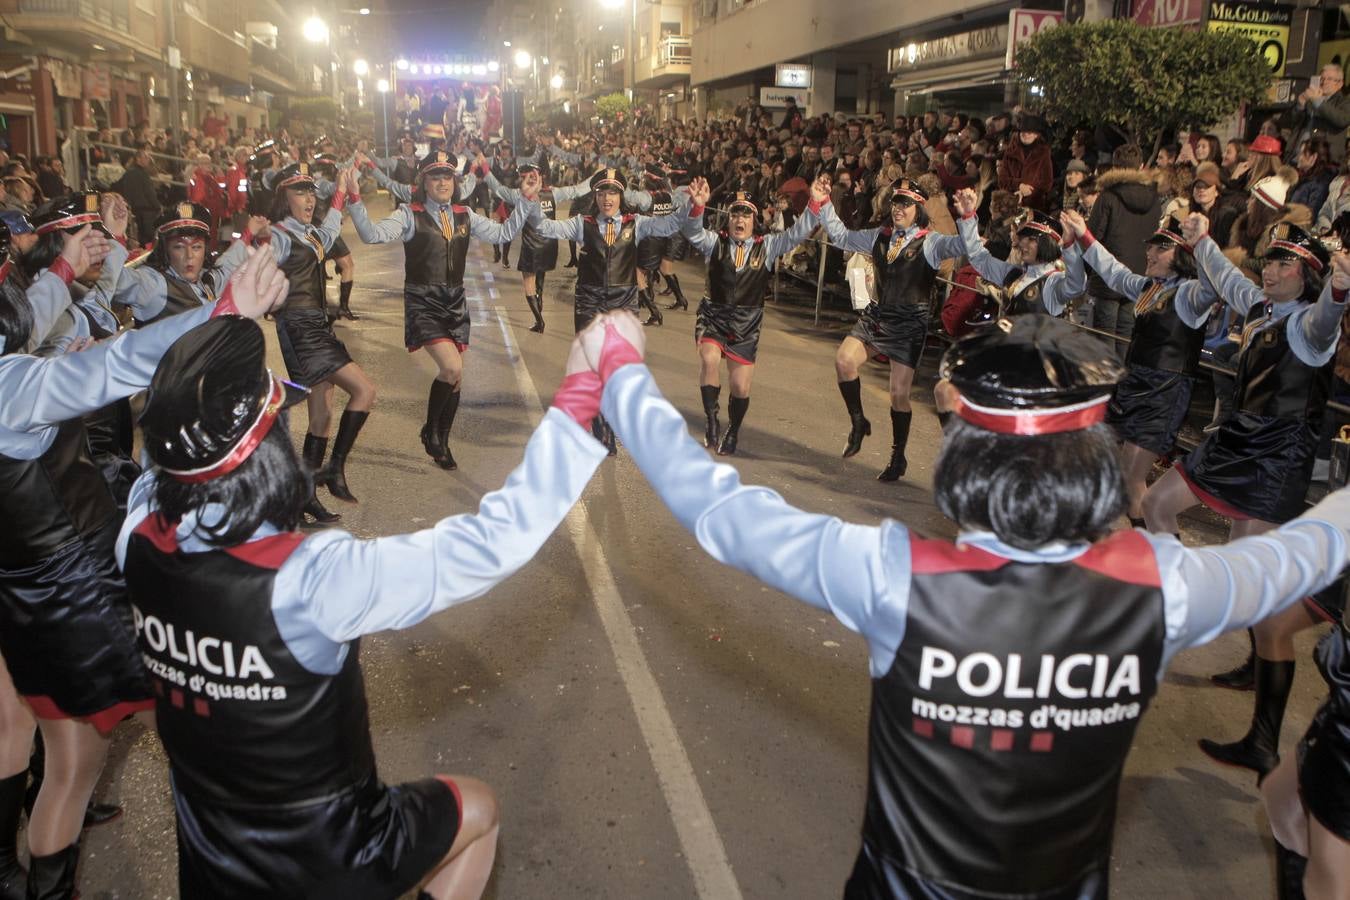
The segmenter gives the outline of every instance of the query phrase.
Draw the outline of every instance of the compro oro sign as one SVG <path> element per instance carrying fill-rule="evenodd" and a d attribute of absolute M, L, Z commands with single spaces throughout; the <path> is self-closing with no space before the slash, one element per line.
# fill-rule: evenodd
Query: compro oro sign
<path fill-rule="evenodd" d="M 1216 32 L 1234 32 L 1247 37 L 1265 60 L 1276 78 L 1283 76 L 1292 16 L 1295 7 L 1289 5 L 1249 3 L 1245 2 L 1219 2 L 1211 2 L 1207 29 Z"/>
<path fill-rule="evenodd" d="M 1040 32 L 1064 23 L 1064 12 L 1028 9 L 1015 9 L 1010 11 L 1005 62 L 1005 68 L 1014 69 L 1017 49 Z"/>

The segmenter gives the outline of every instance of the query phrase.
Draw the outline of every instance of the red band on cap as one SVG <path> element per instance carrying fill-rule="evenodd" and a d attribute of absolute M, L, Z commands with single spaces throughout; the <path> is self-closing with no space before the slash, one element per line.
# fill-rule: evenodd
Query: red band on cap
<path fill-rule="evenodd" d="M 46 223 L 36 229 L 36 234 L 43 235 L 56 231 L 98 222 L 101 222 L 101 215 L 97 212 L 87 212 Z"/>
<path fill-rule="evenodd" d="M 916 192 L 903 189 L 896 189 L 893 193 L 893 197 L 900 196 L 908 198 L 912 200 L 917 204 L 922 205 L 926 203 L 925 198 Z"/>
<path fill-rule="evenodd" d="M 157 233 L 162 234 L 170 230 L 185 228 L 190 228 L 210 232 L 210 228 L 209 224 L 200 220 L 189 218 L 173 220 L 164 224 L 157 229 Z"/>
<path fill-rule="evenodd" d="M 1320 273 L 1324 267 L 1321 261 L 1310 251 L 1296 244 L 1280 240 L 1272 240 L 1268 246 L 1268 250 L 1275 249 L 1285 250 L 1294 254 Z"/>
<path fill-rule="evenodd" d="M 241 438 L 234 448 L 221 460 L 205 468 L 193 470 L 175 470 L 161 467 L 164 471 L 178 481 L 188 483 L 201 483 L 229 474 L 247 460 L 270 430 L 278 417 L 285 394 L 284 387 L 281 381 L 271 375 L 272 390 L 258 417 Z"/>
<path fill-rule="evenodd" d="M 1105 421 L 1109 394 L 1070 406 L 1045 409 L 1006 410 L 979 406 L 959 396 L 954 412 L 969 423 L 999 434 L 1028 435 L 1052 434 L 1085 429 Z"/>
<path fill-rule="evenodd" d="M 282 181 L 277 187 L 284 188 L 303 183 L 311 187 L 315 187 L 315 183 L 312 177 L 307 175 L 296 175 Z"/>

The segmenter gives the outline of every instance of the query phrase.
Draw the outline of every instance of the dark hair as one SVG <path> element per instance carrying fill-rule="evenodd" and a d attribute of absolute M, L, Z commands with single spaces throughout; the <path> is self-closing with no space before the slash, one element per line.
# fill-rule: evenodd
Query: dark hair
<path fill-rule="evenodd" d="M 65 232 L 59 229 L 39 236 L 37 242 L 21 259 L 21 265 L 25 273 L 31 278 L 35 279 L 39 272 L 50 267 L 60 255 L 64 247 Z"/>
<path fill-rule="evenodd" d="M 1022 549 L 1034 549 L 1053 542 L 1094 541 L 1108 533 L 1125 508 L 1125 487 L 1117 456 L 1117 436 L 1109 426 L 1100 423 L 1085 430 L 1034 436 L 996 434 L 952 417 L 936 466 L 933 487 L 939 509 L 962 528 L 992 531 L 1003 543 Z"/>
<path fill-rule="evenodd" d="M 284 532 L 298 528 L 303 506 L 308 500 L 312 489 L 311 476 L 297 457 L 290 440 L 287 418 L 283 413 L 247 460 L 232 472 L 222 477 L 199 483 L 185 483 L 167 476 L 158 477 L 154 495 L 159 509 L 169 521 L 179 521 L 190 513 L 200 511 L 208 504 L 221 504 L 229 517 L 223 522 L 197 524 L 196 535 L 204 542 L 215 547 L 230 547 L 245 542 L 264 524 L 270 524 Z"/>
<path fill-rule="evenodd" d="M 1042 233 L 1037 233 L 1037 263 L 1047 263 L 1059 260 L 1062 255 L 1060 242 L 1049 235 Z"/>
<path fill-rule="evenodd" d="M 31 338 L 34 322 L 32 309 L 24 291 L 20 289 L 11 276 L 0 283 L 0 340 L 3 344 L 0 356 L 23 352 Z"/>
<path fill-rule="evenodd" d="M 1115 149 L 1112 154 L 1112 165 L 1117 168 L 1132 169 L 1138 169 L 1142 164 L 1143 159 L 1142 152 L 1139 146 L 1135 144 L 1123 144 Z"/>
<path fill-rule="evenodd" d="M 1192 253 L 1185 249 L 1178 246 L 1174 255 L 1171 268 L 1176 275 L 1184 279 L 1195 279 L 1199 277 L 1197 263 Z"/>

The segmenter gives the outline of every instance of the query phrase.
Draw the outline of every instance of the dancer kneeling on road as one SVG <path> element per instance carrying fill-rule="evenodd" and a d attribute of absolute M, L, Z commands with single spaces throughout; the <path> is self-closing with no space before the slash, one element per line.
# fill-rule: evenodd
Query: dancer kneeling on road
<path fill-rule="evenodd" d="M 389 787 L 380 780 L 374 759 L 358 645 L 361 635 L 414 625 L 436 612 L 481 595 L 528 562 L 570 509 L 607 452 L 583 427 L 598 411 L 600 383 L 574 343 L 563 385 L 503 488 L 484 497 L 478 513 L 452 516 L 425 531 L 368 541 L 334 530 L 307 537 L 296 531 L 309 493 L 309 476 L 291 447 L 283 411 L 305 393 L 268 371 L 263 333 L 253 322 L 229 318 L 212 322 L 175 342 L 155 373 L 141 422 L 153 467 L 137 483 L 118 547 L 135 611 L 138 638 L 154 690 L 158 730 L 171 766 L 178 834 L 180 896 L 197 900 L 248 897 L 393 899 L 422 884 L 422 898 L 478 898 L 491 872 L 497 835 L 497 805 L 491 789 L 473 778 L 441 776 Z"/>
<path fill-rule="evenodd" d="M 735 469 L 714 462 L 688 435 L 684 417 L 665 400 L 640 358 L 645 333 L 633 317 L 619 314 L 583 340 L 588 357 L 606 383 L 602 409 L 663 501 L 714 557 L 835 616 L 867 639 L 873 683 L 868 794 L 861 851 L 844 892 L 845 898 L 981 896 L 1107 898 L 1118 784 L 1136 727 L 1174 654 L 1286 609 L 1336 577 L 1350 553 L 1350 492 L 1340 491 L 1279 530 L 1214 548 L 1185 548 L 1172 536 L 1110 530 L 1126 501 L 1114 434 L 1103 419 L 1121 367 L 1105 344 L 1063 322 L 1038 315 L 1020 316 L 962 339 L 949 349 L 940 367 L 960 396 L 933 478 L 937 504 L 962 529 L 956 542 L 922 539 L 894 520 L 872 528 L 794 509 L 771 489 L 742 484 Z"/>

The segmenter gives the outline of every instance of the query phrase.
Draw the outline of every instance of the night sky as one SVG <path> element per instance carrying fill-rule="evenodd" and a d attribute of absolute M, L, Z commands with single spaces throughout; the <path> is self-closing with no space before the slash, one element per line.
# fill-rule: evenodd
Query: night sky
<path fill-rule="evenodd" d="M 398 54 L 473 53 L 478 47 L 477 35 L 484 14 L 492 0 L 389 0 L 358 0 L 368 4 L 373 11 L 387 10 L 389 14 L 383 17 L 388 24 L 391 36 L 391 49 Z"/>

